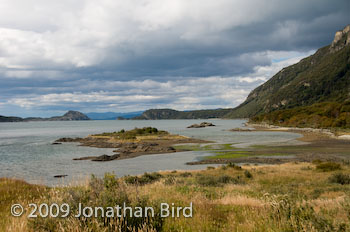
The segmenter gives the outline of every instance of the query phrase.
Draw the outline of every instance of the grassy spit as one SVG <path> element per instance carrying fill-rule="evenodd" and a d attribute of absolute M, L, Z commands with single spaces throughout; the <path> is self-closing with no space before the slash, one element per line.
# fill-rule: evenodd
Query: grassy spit
<path fill-rule="evenodd" d="M 107 173 L 103 179 L 92 177 L 88 183 L 77 186 L 72 186 L 51 188 L 27 184 L 23 181 L 4 179 L 0 179 L 1 220 L 0 218 L 1 231 L 350 231 L 350 166 L 343 164 L 316 162 L 314 163 L 291 163 L 269 166 L 246 166 L 240 167 L 232 164 L 200 171 L 181 171 L 149 173 L 139 176 L 130 176 L 119 178 Z M 193 205 L 193 218 L 161 218 L 156 213 L 155 217 L 110 219 L 96 218 L 88 219 L 71 217 L 65 218 L 44 218 L 29 219 L 24 215 L 18 218 L 12 217 L 10 213 L 10 206 L 14 203 L 20 203 L 24 204 L 33 203 L 69 203 L 74 215 L 79 202 L 89 206 L 114 206 L 125 202 L 130 206 L 151 206 L 156 210 L 161 202 L 174 203 L 178 206 L 188 206 L 191 201 Z"/>

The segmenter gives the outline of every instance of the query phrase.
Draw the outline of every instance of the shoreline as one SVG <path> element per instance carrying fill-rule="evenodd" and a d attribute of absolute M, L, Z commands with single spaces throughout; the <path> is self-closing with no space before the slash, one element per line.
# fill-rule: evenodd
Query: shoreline
<path fill-rule="evenodd" d="M 298 133 L 304 136 L 302 137 L 297 139 L 297 140 L 305 142 L 310 142 L 321 139 L 333 139 L 350 140 L 350 132 L 338 131 L 340 132 L 333 132 L 329 129 L 306 128 L 292 127 L 282 127 L 274 125 L 272 125 L 264 123 L 245 123 L 246 127 L 248 127 L 255 128 L 251 131 L 274 131 L 287 132 Z"/>
<path fill-rule="evenodd" d="M 302 137 L 294 139 L 305 143 L 292 145 L 286 144 L 254 145 L 245 149 L 234 149 L 231 151 L 227 151 L 228 156 L 232 153 L 232 158 L 216 158 L 215 156 L 198 161 L 186 163 L 189 165 L 208 164 L 242 163 L 247 164 L 280 164 L 292 162 L 312 162 L 316 160 L 338 162 L 350 162 L 350 135 L 345 132 L 340 132 L 341 136 L 339 136 L 327 129 L 301 128 L 294 128 L 282 127 L 265 124 L 258 124 L 246 123 L 245 126 L 250 129 L 242 128 L 231 129 L 232 133 L 239 132 L 248 132 L 246 133 L 263 131 L 272 132 L 289 132 L 301 134 Z M 243 154 L 243 155 L 235 157 L 239 153 Z M 244 155 L 246 153 L 249 155 Z"/>

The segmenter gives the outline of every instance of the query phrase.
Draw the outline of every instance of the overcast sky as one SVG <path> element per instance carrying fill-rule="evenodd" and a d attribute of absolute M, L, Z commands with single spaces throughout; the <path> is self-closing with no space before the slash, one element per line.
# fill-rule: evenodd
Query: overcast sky
<path fill-rule="evenodd" d="M 151 108 L 171 108 L 179 110 L 208 109 L 234 107 L 243 101 L 250 91 L 271 77 L 282 68 L 298 61 L 302 58 L 311 54 L 317 49 L 331 43 L 335 32 L 350 23 L 350 0 L 242 0 L 98 0 L 0 0 L 0 115 L 35 116 L 47 116 L 58 115 L 70 109 L 85 112 L 127 112 L 143 110 Z"/>

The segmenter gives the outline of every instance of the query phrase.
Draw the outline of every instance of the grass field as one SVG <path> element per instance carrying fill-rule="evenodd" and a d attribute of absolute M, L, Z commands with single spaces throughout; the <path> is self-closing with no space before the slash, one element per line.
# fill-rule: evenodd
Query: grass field
<path fill-rule="evenodd" d="M 321 162 L 314 163 L 289 163 L 280 165 L 258 166 L 246 166 L 240 167 L 232 164 L 215 168 L 210 166 L 207 170 L 186 172 L 181 171 L 149 173 L 139 176 L 130 176 L 119 178 L 107 173 L 103 179 L 93 177 L 86 183 L 80 185 L 57 188 L 50 188 L 27 184 L 21 181 L 4 179 L 0 179 L 1 205 L 1 231 L 350 231 L 350 166 L 344 164 Z M 21 203 L 25 205 L 32 202 L 41 203 L 68 203 L 75 215 L 79 202 L 85 205 L 108 207 L 125 202 L 131 206 L 150 206 L 158 210 L 161 202 L 183 206 L 193 203 L 193 218 L 161 218 L 157 213 L 154 217 L 136 218 L 129 217 L 108 219 L 100 217 L 90 219 L 84 218 L 76 218 L 71 215 L 67 218 L 44 218 L 28 219 L 26 215 L 16 218 L 10 215 L 10 205 L 14 203 Z"/>

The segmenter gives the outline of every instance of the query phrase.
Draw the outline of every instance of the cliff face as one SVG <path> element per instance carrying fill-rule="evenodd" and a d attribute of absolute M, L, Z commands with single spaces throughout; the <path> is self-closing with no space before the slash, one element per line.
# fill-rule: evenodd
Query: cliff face
<path fill-rule="evenodd" d="M 227 118 L 250 117 L 260 114 L 272 112 L 277 110 L 290 109 L 295 107 L 306 106 L 322 102 L 332 102 L 343 103 L 350 100 L 350 24 L 341 31 L 336 32 L 335 37 L 331 45 L 321 48 L 314 54 L 302 60 L 298 63 L 283 69 L 265 83 L 251 92 L 245 101 L 226 116 Z"/>
<path fill-rule="evenodd" d="M 344 29 L 336 32 L 334 39 L 330 47 L 330 51 L 332 52 L 336 52 L 342 49 L 346 46 L 350 44 L 350 25 L 347 25 Z"/>

